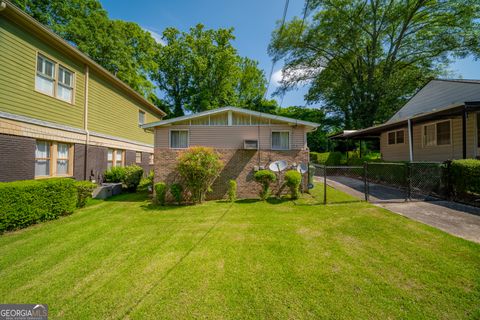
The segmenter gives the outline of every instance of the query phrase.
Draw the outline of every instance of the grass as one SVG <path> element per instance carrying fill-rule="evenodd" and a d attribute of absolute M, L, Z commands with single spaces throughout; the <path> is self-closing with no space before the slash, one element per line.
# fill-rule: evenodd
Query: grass
<path fill-rule="evenodd" d="M 308 196 L 297 201 L 272 200 L 268 202 L 241 200 L 233 204 L 225 202 L 209 202 L 198 206 L 176 207 L 157 207 L 150 204 L 144 195 L 122 195 L 107 201 L 95 202 L 70 216 L 0 236 L 0 303 L 48 303 L 51 318 L 81 319 L 122 318 L 291 318 L 300 319 L 319 318 L 342 319 L 480 319 L 480 245 L 460 239 L 363 202 L 349 202 L 349 197 L 329 189 L 329 199 L 337 198 L 337 204 L 321 205 L 321 187 L 313 189 L 313 197 Z"/>

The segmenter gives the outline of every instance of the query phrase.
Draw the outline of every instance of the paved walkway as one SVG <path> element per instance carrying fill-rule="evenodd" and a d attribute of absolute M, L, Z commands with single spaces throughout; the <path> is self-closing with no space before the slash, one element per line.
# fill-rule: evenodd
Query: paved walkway
<path fill-rule="evenodd" d="M 480 243 L 480 208 L 470 206 L 448 201 L 427 201 L 417 200 L 405 202 L 405 194 L 400 190 L 393 188 L 376 184 L 370 184 L 370 200 L 373 204 L 412 219 L 437 228 L 453 235 L 469 240 Z M 327 184 L 336 189 L 361 199 L 364 199 L 364 188 L 363 181 L 356 179 L 340 176 L 335 176 L 327 178 Z"/>

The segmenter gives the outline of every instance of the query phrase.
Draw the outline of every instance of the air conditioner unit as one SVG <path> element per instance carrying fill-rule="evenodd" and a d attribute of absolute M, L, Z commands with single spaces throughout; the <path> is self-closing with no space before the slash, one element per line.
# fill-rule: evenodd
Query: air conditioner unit
<path fill-rule="evenodd" d="M 259 149 L 258 148 L 258 140 L 244 140 L 244 149 L 255 150 Z"/>

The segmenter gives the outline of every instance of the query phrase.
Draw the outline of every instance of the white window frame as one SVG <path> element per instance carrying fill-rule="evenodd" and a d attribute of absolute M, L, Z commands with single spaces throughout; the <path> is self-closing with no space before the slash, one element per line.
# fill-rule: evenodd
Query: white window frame
<path fill-rule="evenodd" d="M 270 137 L 271 146 L 271 150 L 282 151 L 286 151 L 291 150 L 291 146 L 292 134 L 291 130 L 271 130 Z M 276 148 L 273 147 L 273 133 L 281 133 L 283 132 L 288 132 L 289 136 L 288 134 L 289 139 L 288 144 L 288 149 L 284 149 Z"/>
<path fill-rule="evenodd" d="M 140 126 L 145 124 L 146 116 L 146 112 L 144 111 L 139 109 L 138 114 L 138 125 Z M 140 120 L 140 115 L 143 114 L 143 124 Z"/>
<path fill-rule="evenodd" d="M 179 150 L 183 150 L 189 148 L 190 144 L 190 130 L 188 129 L 170 129 L 169 132 L 169 138 L 168 136 L 169 142 L 169 147 L 170 149 Z M 186 131 L 187 133 L 187 146 L 184 148 L 176 148 L 172 147 L 171 135 L 172 131 Z"/>
<path fill-rule="evenodd" d="M 387 141 L 387 145 L 402 145 L 406 143 L 406 137 L 407 139 L 405 132 L 407 131 L 404 129 L 399 129 L 395 130 L 392 130 L 387 132 L 387 137 L 386 135 Z M 404 138 L 402 143 L 398 143 L 397 138 L 397 132 L 400 132 L 398 131 L 403 131 L 403 136 Z M 394 143 L 390 143 L 389 138 L 389 134 L 391 133 L 395 133 L 395 141 Z"/>
<path fill-rule="evenodd" d="M 63 102 L 74 105 L 75 104 L 76 86 L 76 73 L 70 68 L 58 62 L 45 53 L 36 50 L 35 62 L 34 83 L 34 91 L 40 94 L 47 95 L 45 96 L 52 97 Z M 40 76 L 37 70 L 38 66 L 38 58 L 39 56 L 53 63 L 53 78 L 50 80 L 53 80 L 53 94 L 46 93 L 39 90 L 36 85 L 36 77 L 38 76 L 46 78 L 41 73 Z M 72 97 L 71 101 L 69 101 L 62 99 L 58 96 L 58 88 L 60 85 L 66 87 L 68 86 L 59 83 L 59 69 L 61 68 L 71 73 L 71 85 L 72 93 Z"/>
<path fill-rule="evenodd" d="M 448 119 L 446 120 L 442 120 L 434 121 L 423 124 L 422 125 L 421 129 L 422 141 L 422 148 L 443 147 L 445 147 L 452 146 L 453 142 L 453 123 L 452 119 Z M 437 123 L 448 122 L 450 123 L 450 143 L 448 144 L 438 145 L 437 142 Z M 435 131 L 434 129 L 435 136 L 435 140 L 434 138 L 435 144 L 428 147 L 425 143 L 425 126 L 435 125 Z"/>
<path fill-rule="evenodd" d="M 49 159 L 49 175 L 43 176 L 37 176 L 35 175 L 34 179 L 42 179 L 56 177 L 73 177 L 74 157 L 74 146 L 72 143 L 60 141 L 54 141 L 48 140 L 38 139 L 34 142 L 40 141 L 49 143 L 49 148 L 50 158 L 37 158 L 35 153 L 35 163 L 37 159 Z M 68 159 L 67 157 L 68 163 L 68 169 L 67 174 L 57 174 L 57 167 L 58 153 L 57 148 L 58 144 L 66 144 L 68 147 Z M 64 158 L 59 159 L 61 160 L 65 160 Z"/>
<path fill-rule="evenodd" d="M 149 165 L 154 165 L 154 155 L 155 154 L 151 153 L 149 155 Z"/>
<path fill-rule="evenodd" d="M 135 162 L 137 164 L 141 164 L 143 159 L 143 155 L 142 152 L 136 151 L 135 153 L 136 157 Z M 140 161 L 138 161 L 138 155 L 140 155 Z"/>

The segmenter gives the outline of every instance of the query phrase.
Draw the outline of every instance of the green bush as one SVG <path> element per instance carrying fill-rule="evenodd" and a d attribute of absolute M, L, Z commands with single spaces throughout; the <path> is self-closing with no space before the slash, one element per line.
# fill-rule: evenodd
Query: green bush
<path fill-rule="evenodd" d="M 194 203 L 201 202 L 205 199 L 206 194 L 210 189 L 214 181 L 219 175 L 224 164 L 220 160 L 219 156 L 212 148 L 202 147 L 192 147 L 184 151 L 180 156 L 176 168 L 182 179 L 187 191 L 191 194 L 192 200 Z"/>
<path fill-rule="evenodd" d="M 317 164 L 331 166 L 340 165 L 342 160 L 342 156 L 341 152 L 327 152 L 321 153 L 311 152 L 310 155 L 310 160 L 315 163 Z"/>
<path fill-rule="evenodd" d="M 469 193 L 480 194 L 480 160 L 470 159 L 466 159 L 462 160 L 455 160 L 451 162 L 450 173 L 451 181 L 454 193 L 458 195 L 464 193 Z"/>
<path fill-rule="evenodd" d="M 180 184 L 176 183 L 175 183 L 170 186 L 170 192 L 174 199 L 177 204 L 181 204 L 183 200 L 183 188 Z"/>
<path fill-rule="evenodd" d="M 165 206 L 165 201 L 167 189 L 167 185 L 165 183 L 161 182 L 157 183 L 156 183 L 154 187 L 155 189 L 155 194 L 157 203 L 163 206 L 164 204 Z"/>
<path fill-rule="evenodd" d="M 126 172 L 125 167 L 116 166 L 111 168 L 104 173 L 104 178 L 106 182 L 115 183 L 121 183 L 125 180 Z"/>
<path fill-rule="evenodd" d="M 237 184 L 236 180 L 229 180 L 228 198 L 229 201 L 231 202 L 235 202 L 237 198 Z"/>
<path fill-rule="evenodd" d="M 55 219 L 61 215 L 70 214 L 75 210 L 77 203 L 77 191 L 74 179 L 62 178 L 52 178 L 54 179 L 20 181 L 4 183 L 0 183 L 0 232 L 22 228 L 40 222 Z"/>
<path fill-rule="evenodd" d="M 285 181 L 285 185 L 289 188 L 291 197 L 293 199 L 298 199 L 298 198 L 300 194 L 300 186 L 302 178 L 301 174 L 298 171 L 294 170 L 290 170 L 286 172 L 284 177 Z"/>
<path fill-rule="evenodd" d="M 125 168 L 125 177 L 123 181 L 122 181 L 126 188 L 128 192 L 135 192 L 142 178 L 143 174 L 143 169 L 140 167 L 136 165 L 131 165 L 126 167 Z"/>
<path fill-rule="evenodd" d="M 268 198 L 270 194 L 270 184 L 276 181 L 276 177 L 274 173 L 272 171 L 266 170 L 260 170 L 256 172 L 255 171 L 254 178 L 255 180 L 262 185 L 262 189 L 259 194 L 261 199 L 264 200 Z"/>
<path fill-rule="evenodd" d="M 141 179 L 139 184 L 137 188 L 137 191 L 153 191 L 154 172 L 153 170 L 150 170 L 148 176 Z"/>
<path fill-rule="evenodd" d="M 87 200 L 92 197 L 92 193 L 93 191 L 97 186 L 97 185 L 89 181 L 75 181 L 75 186 L 77 190 L 77 207 L 79 208 L 83 208 L 86 204 Z"/>

